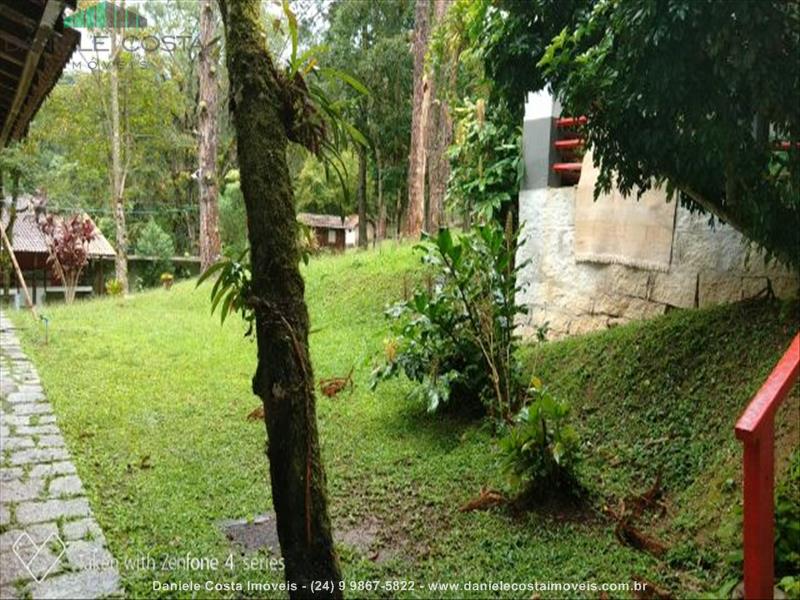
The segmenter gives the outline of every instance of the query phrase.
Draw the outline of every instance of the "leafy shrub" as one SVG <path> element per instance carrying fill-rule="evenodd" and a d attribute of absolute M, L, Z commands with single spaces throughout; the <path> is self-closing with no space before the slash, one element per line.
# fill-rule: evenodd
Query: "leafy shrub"
<path fill-rule="evenodd" d="M 786 477 L 781 482 L 776 491 L 775 516 L 775 571 L 777 576 L 793 576 L 800 582 L 800 450 L 796 449 L 792 454 L 790 466 Z"/>
<path fill-rule="evenodd" d="M 221 325 L 225 321 L 228 315 L 238 311 L 249 326 L 245 336 L 251 336 L 255 320 L 255 315 L 252 305 L 247 302 L 250 294 L 252 276 L 249 263 L 245 259 L 248 250 L 244 250 L 235 260 L 224 258 L 211 266 L 199 276 L 196 288 L 216 274 L 219 274 L 211 290 L 211 311 L 212 315 L 218 307 L 220 311 Z"/>
<path fill-rule="evenodd" d="M 787 598 L 794 600 L 800 599 L 800 576 L 786 576 L 781 578 L 778 585 L 785 593 Z"/>
<path fill-rule="evenodd" d="M 241 190 L 238 170 L 232 169 L 225 174 L 224 181 L 224 187 L 219 199 L 219 218 L 220 234 L 224 254 L 230 258 L 238 256 L 244 252 L 248 247 L 246 214 L 243 196 Z"/>
<path fill-rule="evenodd" d="M 450 147 L 449 154 L 451 174 L 447 192 L 447 203 L 480 220 L 494 219 L 501 221 L 505 210 L 515 202 L 524 167 L 521 150 L 521 129 L 507 124 L 516 120 L 508 118 L 508 109 L 502 103 L 492 106 L 488 111 L 482 99 L 474 102 L 467 100 L 463 106 L 456 109 L 456 142 Z"/>
<path fill-rule="evenodd" d="M 95 226 L 89 218 L 77 214 L 64 218 L 60 218 L 50 212 L 44 215 L 38 222 L 39 229 L 43 233 L 47 247 L 48 255 L 47 263 L 53 270 L 64 285 L 64 299 L 67 304 L 71 304 L 74 300 L 77 286 L 82 272 L 89 260 L 89 248 L 91 241 L 95 239 L 97 234 Z"/>
<path fill-rule="evenodd" d="M 161 273 L 174 270 L 171 259 L 175 251 L 173 240 L 169 234 L 162 230 L 152 218 L 139 233 L 136 249 L 138 254 L 149 257 L 155 257 L 155 261 L 149 262 L 142 272 L 142 281 L 145 286 L 154 286 L 159 284 Z"/>
<path fill-rule="evenodd" d="M 417 290 L 412 298 L 388 308 L 387 316 L 392 319 L 393 336 L 386 343 L 384 363 L 373 371 L 372 385 L 403 373 L 410 379 L 420 383 L 416 393 L 433 412 L 448 403 L 455 403 L 464 409 L 479 403 L 497 420 L 509 420 L 522 404 L 525 392 L 515 351 L 517 340 L 514 330 L 515 317 L 525 310 L 515 303 L 517 273 L 521 265 L 513 265 L 517 247 L 516 236 L 509 236 L 494 222 L 473 228 L 456 239 L 448 229 L 443 229 L 436 237 L 427 239 L 417 247 L 422 253 L 422 261 L 431 267 L 434 276 L 428 290 Z"/>
<path fill-rule="evenodd" d="M 123 288 L 122 284 L 119 280 L 115 279 L 109 279 L 105 284 L 105 290 L 107 295 L 115 297 L 121 296 L 123 292 Z"/>
<path fill-rule="evenodd" d="M 534 377 L 529 390 L 530 402 L 521 409 L 515 418 L 515 424 L 499 442 L 500 456 L 499 465 L 514 486 L 564 488 L 571 480 L 571 472 L 576 459 L 578 437 L 575 431 L 568 423 L 570 408 L 566 402 L 556 399 L 538 379 Z"/>

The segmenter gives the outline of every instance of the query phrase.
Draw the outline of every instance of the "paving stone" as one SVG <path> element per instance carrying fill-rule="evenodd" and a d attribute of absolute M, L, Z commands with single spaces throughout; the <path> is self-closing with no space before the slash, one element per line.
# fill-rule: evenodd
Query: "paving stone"
<path fill-rule="evenodd" d="M 49 491 L 51 497 L 70 496 L 81 495 L 83 492 L 83 487 L 80 478 L 76 475 L 69 475 L 55 478 L 50 482 Z"/>
<path fill-rule="evenodd" d="M 71 462 L 65 461 L 60 462 L 55 462 L 48 464 L 42 464 L 36 465 L 30 470 L 30 478 L 42 478 L 51 477 L 55 475 L 70 474 L 77 472 L 75 466 Z"/>
<path fill-rule="evenodd" d="M 0 438 L 0 450 L 5 451 L 29 448 L 33 447 L 34 443 L 32 438 L 28 437 L 8 436 L 10 437 Z"/>
<path fill-rule="evenodd" d="M 114 566 L 113 558 L 109 551 L 105 549 L 101 541 L 88 541 L 80 540 L 78 541 L 72 541 L 67 544 L 66 555 L 68 563 L 72 568 L 79 569 L 91 569 L 96 571 Z"/>
<path fill-rule="evenodd" d="M 34 600 L 43 599 L 101 598 L 119 593 L 120 589 L 120 578 L 115 568 L 101 571 L 84 571 L 49 577 L 41 583 L 31 585 L 26 589 Z"/>
<path fill-rule="evenodd" d="M 24 470 L 20 467 L 13 467 L 9 468 L 0 468 L 0 482 L 5 482 L 10 481 L 14 479 L 20 479 L 24 474 Z"/>
<path fill-rule="evenodd" d="M 63 437 L 59 434 L 52 434 L 40 436 L 36 444 L 41 447 L 61 447 L 66 446 Z"/>
<path fill-rule="evenodd" d="M 17 546 L 17 551 L 6 552 L 0 553 L 0 564 L 4 565 L 0 573 L 0 584 L 7 584 L 22 580 L 31 580 L 35 577 L 40 578 L 45 577 L 48 573 L 52 574 L 61 570 L 59 562 L 59 554 L 52 551 L 49 547 L 39 548 L 39 546 L 21 544 Z"/>
<path fill-rule="evenodd" d="M 66 522 L 63 526 L 63 535 L 65 540 L 71 541 L 73 540 L 88 539 L 104 541 L 105 539 L 99 525 L 91 518 L 77 520 Z"/>
<path fill-rule="evenodd" d="M 51 412 L 51 408 L 49 402 L 40 402 L 36 403 L 27 403 L 15 404 L 11 406 L 12 411 L 19 415 L 46 414 Z"/>
<path fill-rule="evenodd" d="M 55 424 L 50 424 L 30 425 L 26 424 L 17 426 L 16 431 L 16 435 L 55 435 L 61 433 Z M 44 417 L 41 417 L 40 422 Z"/>
<path fill-rule="evenodd" d="M 16 452 L 11 455 L 10 460 L 11 465 L 15 465 L 43 463 L 59 460 L 69 459 L 69 453 L 63 448 L 32 448 L 34 449 L 21 450 Z"/>
<path fill-rule="evenodd" d="M 12 404 L 27 403 L 38 403 L 44 401 L 45 397 L 42 391 L 24 391 L 20 390 L 20 391 L 10 393 L 6 398 L 8 402 Z"/>
<path fill-rule="evenodd" d="M 0 412 L 0 422 L 5 425 L 14 426 L 28 426 L 30 417 L 26 415 L 19 415 L 7 414 L 4 412 Z"/>
<path fill-rule="evenodd" d="M 18 529 L 13 529 L 0 534 L 0 552 L 12 551 L 13 546 L 25 532 L 36 543 L 40 543 L 46 540 L 52 535 L 58 535 L 58 527 L 56 523 L 43 523 L 27 526 L 24 530 Z"/>
<path fill-rule="evenodd" d="M 43 394 L 44 392 L 43 387 L 38 383 L 27 383 L 19 386 L 18 392 L 25 393 L 34 393 Z"/>
<path fill-rule="evenodd" d="M 88 500 L 81 496 L 83 488 L 50 405 L 47 400 L 36 370 L 22 351 L 10 324 L 0 311 L 0 415 L 0 447 L 3 451 L 4 466 L 0 470 L 0 593 L 0 598 L 102 598 L 121 596 L 123 592 L 115 562 L 106 547 L 102 530 L 92 516 Z M 38 577 L 47 576 L 38 583 L 27 567 Z M 45 492 L 53 499 L 42 500 Z"/>
<path fill-rule="evenodd" d="M 0 502 L 7 503 L 18 502 L 38 498 L 44 487 L 44 481 L 40 479 L 31 479 L 24 482 L 19 480 L 15 480 L 4 483 L 0 488 Z"/>
<path fill-rule="evenodd" d="M 62 518 L 88 516 L 90 513 L 88 502 L 85 498 L 77 498 L 66 500 L 50 500 L 38 502 L 26 502 L 19 505 L 16 509 L 16 518 L 19 523 L 24 524 L 40 522 Z"/>

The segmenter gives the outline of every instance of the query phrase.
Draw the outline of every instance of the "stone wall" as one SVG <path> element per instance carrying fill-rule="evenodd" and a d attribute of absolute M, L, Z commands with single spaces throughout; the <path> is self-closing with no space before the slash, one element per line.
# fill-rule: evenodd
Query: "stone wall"
<path fill-rule="evenodd" d="M 717 224 L 712 229 L 707 215 L 693 214 L 679 206 L 677 210 L 671 264 L 668 272 L 649 271 L 621 265 L 575 262 L 573 250 L 575 187 L 545 188 L 521 190 L 519 198 L 523 245 L 518 252 L 518 261 L 530 260 L 521 273 L 520 282 L 524 287 L 517 298 L 530 309 L 520 325 L 523 335 L 533 335 L 539 326 L 549 322 L 549 339 L 606 328 L 633 320 L 659 315 L 673 308 L 694 308 L 735 301 L 758 295 L 769 286 L 778 297 L 797 296 L 800 280 L 787 269 L 776 264 L 766 264 L 761 254 L 749 246 L 740 234 L 726 225 Z"/>

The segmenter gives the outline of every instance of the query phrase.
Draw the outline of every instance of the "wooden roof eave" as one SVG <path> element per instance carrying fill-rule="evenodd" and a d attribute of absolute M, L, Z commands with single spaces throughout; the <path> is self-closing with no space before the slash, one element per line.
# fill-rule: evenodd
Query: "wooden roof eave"
<path fill-rule="evenodd" d="M 27 103 L 35 105 L 33 113 L 40 103 L 35 100 L 30 103 L 29 93 L 43 53 L 46 45 L 54 31 L 55 26 L 65 7 L 66 0 L 47 0 L 29 51 L 22 67 L 22 71 L 16 91 L 0 135 L 0 147 L 4 147 L 10 138 L 16 126 L 20 115 Z M 28 123 L 24 123 L 21 129 L 25 130 Z"/>

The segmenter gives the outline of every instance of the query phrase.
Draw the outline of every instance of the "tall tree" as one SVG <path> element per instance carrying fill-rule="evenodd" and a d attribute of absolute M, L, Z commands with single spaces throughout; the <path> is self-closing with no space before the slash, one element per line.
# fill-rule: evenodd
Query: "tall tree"
<path fill-rule="evenodd" d="M 212 0 L 201 0 L 200 12 L 199 91 L 198 116 L 199 144 L 199 171 L 198 175 L 200 211 L 200 250 L 201 268 L 204 270 L 217 261 L 220 255 L 219 214 L 217 172 L 216 166 L 218 133 L 217 131 L 218 93 L 214 29 L 214 14 Z"/>
<path fill-rule="evenodd" d="M 413 49 L 414 69 L 413 103 L 408 175 L 408 203 L 404 233 L 412 238 L 420 235 L 423 226 L 425 199 L 426 151 L 430 101 L 430 84 L 425 67 L 425 61 L 430 31 L 430 16 L 431 0 L 416 0 Z"/>
<path fill-rule="evenodd" d="M 367 248 L 368 244 L 367 221 L 367 149 L 362 147 L 358 152 L 358 175 L 357 202 L 359 221 L 358 229 L 359 235 L 358 245 L 362 248 Z"/>
<path fill-rule="evenodd" d="M 399 190 L 404 198 L 407 184 L 407 176 L 410 134 L 413 61 L 408 49 L 408 32 L 413 26 L 413 3 L 408 0 L 399 0 L 395 2 L 336 0 L 330 4 L 327 13 L 330 26 L 325 35 L 325 44 L 330 50 L 330 66 L 349 72 L 365 85 L 372 93 L 365 97 L 346 85 L 331 90 L 331 94 L 348 105 L 347 111 L 355 125 L 371 139 L 371 145 L 366 154 L 366 179 L 373 185 L 363 186 L 371 192 L 365 195 L 365 213 L 379 221 L 384 197 L 391 198 L 393 204 Z M 376 226 L 379 233 L 386 228 Z M 359 189 L 356 177 L 354 189 Z"/>
<path fill-rule="evenodd" d="M 303 117 L 287 113 L 285 106 L 306 110 L 305 86 L 300 77 L 288 81 L 276 68 L 265 44 L 266 34 L 260 22 L 260 0 L 219 0 L 225 31 L 227 64 L 230 81 L 230 102 L 236 134 L 242 193 L 245 201 L 252 273 L 249 302 L 255 312 L 258 364 L 252 388 L 263 401 L 267 431 L 272 493 L 287 582 L 298 587 L 289 592 L 292 597 L 310 597 L 312 582 L 331 582 L 332 586 L 314 596 L 340 597 L 341 574 L 334 549 L 327 505 L 325 475 L 320 454 L 315 409 L 314 383 L 308 348 L 309 317 L 304 298 L 304 283 L 299 270 L 300 255 L 293 195 L 286 154 L 288 140 L 303 141 L 307 148 L 319 148 L 318 129 L 297 121 Z"/>
<path fill-rule="evenodd" d="M 127 253 L 128 241 L 124 200 L 124 195 L 127 167 L 122 163 L 119 88 L 119 68 L 121 47 L 118 42 L 117 23 L 112 23 L 110 28 L 111 48 L 111 57 L 109 67 L 109 76 L 110 96 L 109 117 L 111 152 L 111 180 L 112 202 L 116 234 L 115 276 L 121 287 L 124 294 L 129 290 Z"/>
<path fill-rule="evenodd" d="M 426 218 L 426 227 L 429 232 L 437 232 L 443 218 L 444 202 L 450 171 L 447 151 L 452 139 L 452 120 L 449 108 L 448 96 L 455 86 L 456 69 L 452 65 L 447 73 L 441 72 L 439 78 L 430 75 L 433 101 L 431 105 L 429 131 L 427 138 L 427 147 L 428 202 Z M 438 26 L 443 20 L 453 0 L 436 0 L 434 4 L 434 27 Z"/>

